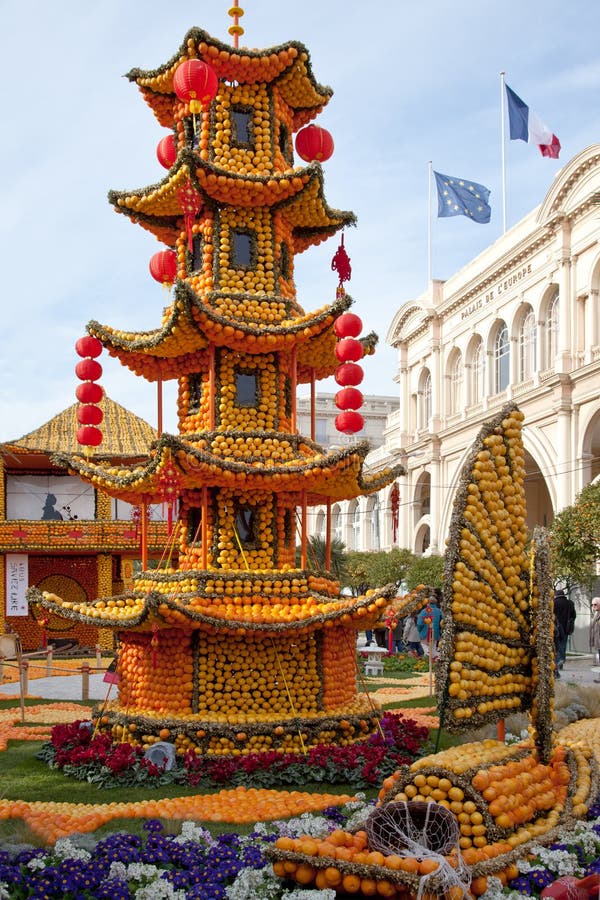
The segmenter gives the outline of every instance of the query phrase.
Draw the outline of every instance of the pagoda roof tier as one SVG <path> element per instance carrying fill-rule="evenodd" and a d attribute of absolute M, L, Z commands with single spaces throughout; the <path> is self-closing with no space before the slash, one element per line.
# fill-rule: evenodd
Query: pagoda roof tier
<path fill-rule="evenodd" d="M 316 631 L 340 624 L 360 630 L 369 627 L 381 617 L 382 609 L 398 589 L 392 584 L 357 597 L 340 596 L 333 598 L 316 592 L 293 596 L 253 595 L 247 598 L 234 594 L 213 598 L 201 593 L 182 593 L 165 594 L 157 591 L 133 591 L 110 598 L 80 603 L 65 600 L 55 594 L 30 587 L 27 593 L 28 600 L 64 618 L 101 627 L 147 631 L 158 626 L 158 639 L 160 643 L 160 629 L 177 626 L 214 633 L 242 634 L 249 631 L 271 633 Z"/>
<path fill-rule="evenodd" d="M 180 47 L 169 61 L 153 70 L 132 69 L 125 77 L 138 85 L 144 97 L 160 124 L 165 127 L 171 127 L 178 101 L 173 88 L 173 77 L 176 69 L 183 62 L 192 58 L 199 58 L 211 65 L 220 80 L 245 84 L 276 84 L 280 95 L 293 112 L 293 129 L 296 130 L 314 119 L 328 102 L 333 93 L 330 87 L 319 84 L 313 75 L 309 52 L 303 44 L 297 41 L 292 41 L 263 50 L 233 47 L 214 38 L 202 29 L 192 28 L 187 33 Z"/>
<path fill-rule="evenodd" d="M 173 247 L 182 230 L 183 214 L 181 192 L 190 181 L 205 207 L 213 208 L 225 204 L 247 208 L 266 207 L 283 210 L 286 219 L 292 227 L 293 250 L 297 253 L 321 242 L 344 227 L 357 223 L 354 213 L 330 208 L 325 201 L 323 172 L 319 163 L 263 175 L 237 174 L 206 161 L 191 150 L 182 150 L 176 162 L 161 182 L 131 191 L 110 191 L 108 196 L 116 211 L 123 213 L 168 245 Z"/>
<path fill-rule="evenodd" d="M 326 452 L 318 445 L 304 437 L 283 432 L 261 431 L 244 432 L 236 430 L 181 436 L 162 434 L 145 462 L 130 466 L 116 466 L 101 458 L 95 459 L 80 455 L 57 454 L 52 458 L 56 464 L 65 467 L 109 494 L 137 506 L 143 500 L 153 502 L 161 496 L 163 471 L 175 462 L 181 489 L 198 490 L 204 486 L 211 488 L 223 487 L 279 492 L 293 492 L 306 491 L 309 505 L 320 505 L 328 499 L 345 500 L 380 490 L 405 472 L 402 466 L 389 467 L 374 473 L 363 473 L 364 460 L 370 448 L 367 441 L 343 449 Z M 233 446 L 241 455 L 233 456 Z"/>
<path fill-rule="evenodd" d="M 88 333 L 98 338 L 111 354 L 135 373 L 151 381 L 172 379 L 188 373 L 200 371 L 207 365 L 205 355 L 209 343 L 247 353 L 281 352 L 297 347 L 297 383 L 309 383 L 313 374 L 317 380 L 333 375 L 340 363 L 334 352 L 337 339 L 333 330 L 333 321 L 354 303 L 350 295 L 342 294 L 334 303 L 307 314 L 302 314 L 276 324 L 259 324 L 240 319 L 227 318 L 215 311 L 210 302 L 222 296 L 220 292 L 208 292 L 205 302 L 186 282 L 178 281 L 175 285 L 172 304 L 165 313 L 161 327 L 153 331 L 141 332 L 124 331 L 92 321 L 87 324 Z M 361 340 L 365 355 L 373 353 L 378 337 L 371 333 Z M 237 295 L 243 308 L 244 294 Z M 257 300 L 254 293 L 247 298 Z"/>

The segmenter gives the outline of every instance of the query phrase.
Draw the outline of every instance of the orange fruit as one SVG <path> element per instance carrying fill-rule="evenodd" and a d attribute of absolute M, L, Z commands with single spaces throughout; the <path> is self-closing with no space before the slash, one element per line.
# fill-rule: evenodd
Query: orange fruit
<path fill-rule="evenodd" d="M 361 888 L 361 879 L 357 876 L 353 874 L 347 874 L 343 876 L 342 883 L 342 889 L 348 893 L 353 894 L 357 893 Z"/>

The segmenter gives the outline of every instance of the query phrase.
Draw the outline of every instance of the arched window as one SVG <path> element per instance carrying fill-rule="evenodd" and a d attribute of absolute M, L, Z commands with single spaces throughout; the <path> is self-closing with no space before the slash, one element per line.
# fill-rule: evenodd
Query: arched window
<path fill-rule="evenodd" d="M 494 341 L 493 349 L 494 365 L 494 372 L 493 393 L 497 394 L 503 391 L 508 387 L 510 376 L 510 351 L 508 330 L 506 324 L 502 322 L 498 327 Z"/>
<path fill-rule="evenodd" d="M 546 368 L 552 368 L 554 364 L 554 360 L 558 353 L 559 345 L 559 292 L 557 290 L 549 301 L 547 309 L 546 326 Z"/>
<path fill-rule="evenodd" d="M 530 306 L 529 310 L 524 317 L 521 323 L 518 336 L 519 354 L 519 363 L 518 380 L 522 382 L 532 378 L 536 370 L 536 325 L 535 316 Z"/>
<path fill-rule="evenodd" d="M 422 374 L 420 380 L 418 414 L 418 429 L 425 429 L 429 427 L 429 421 L 431 417 L 432 407 L 432 387 L 431 376 L 429 370 L 425 369 Z"/>
<path fill-rule="evenodd" d="M 461 353 L 457 350 L 450 361 L 449 374 L 449 399 L 448 410 L 451 415 L 457 413 L 461 410 L 463 403 L 463 362 Z"/>
<path fill-rule="evenodd" d="M 316 535 L 325 540 L 326 534 L 326 518 L 325 513 L 320 509 L 316 517 L 316 522 L 315 531 Z"/>
<path fill-rule="evenodd" d="M 379 498 L 377 494 L 375 494 L 372 499 L 372 503 L 369 511 L 370 525 L 370 549 L 375 550 L 380 550 L 380 530 L 379 521 L 380 509 Z"/>
<path fill-rule="evenodd" d="M 484 396 L 484 353 L 483 342 L 480 338 L 472 351 L 471 378 L 471 403 L 474 404 L 481 402 Z"/>
<path fill-rule="evenodd" d="M 343 540 L 342 529 L 342 520 L 340 507 L 336 504 L 332 509 L 332 531 L 334 539 L 341 541 Z"/>
<path fill-rule="evenodd" d="M 357 551 L 360 547 L 360 509 L 358 501 L 354 501 L 350 507 L 351 541 L 351 548 Z"/>

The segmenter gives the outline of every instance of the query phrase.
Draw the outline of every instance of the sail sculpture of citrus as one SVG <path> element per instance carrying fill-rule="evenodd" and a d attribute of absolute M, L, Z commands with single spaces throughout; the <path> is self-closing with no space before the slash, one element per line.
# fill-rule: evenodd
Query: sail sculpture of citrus
<path fill-rule="evenodd" d="M 527 533 L 524 483 L 525 473 L 522 431 L 523 413 L 513 404 L 507 404 L 497 415 L 483 426 L 463 467 L 455 499 L 446 556 L 442 607 L 444 624 L 436 686 L 445 729 L 452 731 L 468 730 L 503 719 L 514 712 L 530 711 L 536 744 L 544 763 L 550 758 L 553 721 L 553 640 L 552 588 L 548 544 L 544 529 L 536 528 L 531 542 Z"/>
<path fill-rule="evenodd" d="M 86 328 L 125 366 L 150 381 L 178 379 L 178 435 L 162 435 L 143 463 L 127 468 L 84 456 L 57 456 L 57 461 L 109 494 L 138 506 L 162 501 L 166 481 L 178 496 L 177 565 L 141 572 L 126 595 L 73 605 L 52 594 L 36 598 L 56 613 L 116 629 L 119 640 L 119 698 L 103 713 L 101 727 L 147 744 L 169 736 L 180 752 L 235 753 L 266 749 L 301 749 L 316 743 L 345 743 L 364 738 L 375 728 L 379 713 L 356 686 L 356 633 L 376 620 L 394 590 L 391 585 L 355 599 L 339 595 L 340 587 L 330 573 L 315 574 L 308 569 L 304 526 L 301 568 L 296 565 L 297 521 L 305 524 L 308 507 L 377 491 L 402 473 L 400 466 L 371 474 L 362 469 L 368 446 L 365 441 L 330 453 L 295 430 L 296 385 L 331 376 L 337 368 L 335 321 L 353 302 L 339 287 L 334 302 L 307 314 L 296 301 L 294 256 L 355 222 L 353 214 L 332 209 L 325 203 L 322 167 L 317 163 L 294 167 L 292 135 L 321 112 L 333 92 L 314 80 L 306 48 L 297 41 L 263 51 L 232 48 L 193 28 L 172 60 L 155 70 L 129 72 L 161 125 L 172 130 L 176 157 L 162 182 L 139 190 L 109 193 L 115 209 L 143 227 L 176 254 L 177 277 L 159 328 L 133 333 L 90 322 Z M 173 81 L 179 66 L 196 58 L 210 65 L 219 79 L 215 98 L 198 113 L 175 94 Z M 372 353 L 376 336 L 363 339 L 364 353 Z"/>

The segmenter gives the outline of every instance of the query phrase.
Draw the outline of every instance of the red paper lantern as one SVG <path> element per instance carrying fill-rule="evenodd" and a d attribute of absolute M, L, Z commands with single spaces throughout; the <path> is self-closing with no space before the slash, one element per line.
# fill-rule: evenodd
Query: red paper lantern
<path fill-rule="evenodd" d="M 336 382 L 342 386 L 356 386 L 362 382 L 364 375 L 362 367 L 352 362 L 347 362 L 338 367 L 334 375 Z"/>
<path fill-rule="evenodd" d="M 296 151 L 303 160 L 308 162 L 317 161 L 322 162 L 327 160 L 332 156 L 334 148 L 334 143 L 331 135 L 327 130 L 316 125 L 312 124 L 298 131 L 295 142 Z"/>
<path fill-rule="evenodd" d="M 334 331 L 338 338 L 344 338 L 349 337 L 356 338 L 361 332 L 363 325 L 362 320 L 356 314 L 349 312 L 345 312 L 336 319 L 334 323 Z"/>
<path fill-rule="evenodd" d="M 78 385 L 75 392 L 77 399 L 82 403 L 97 403 L 101 401 L 104 394 L 104 390 L 100 385 L 90 381 L 85 381 Z"/>
<path fill-rule="evenodd" d="M 181 63 L 176 70 L 173 79 L 173 88 L 178 98 L 189 103 L 191 113 L 200 113 L 203 106 L 208 105 L 218 92 L 218 78 L 213 68 L 203 61 L 197 59 L 193 59 Z"/>
<path fill-rule="evenodd" d="M 353 338 L 350 337 L 339 340 L 336 345 L 334 351 L 338 360 L 342 362 L 355 362 L 363 357 L 364 351 L 361 342 Z"/>
<path fill-rule="evenodd" d="M 96 381 L 102 376 L 102 367 L 96 360 L 89 358 L 84 358 L 75 367 L 75 371 L 78 377 L 82 381 Z"/>
<path fill-rule="evenodd" d="M 358 432 L 364 427 L 364 420 L 361 414 L 355 411 L 348 410 L 337 415 L 335 421 L 335 426 L 337 430 L 345 434 L 353 434 Z"/>
<path fill-rule="evenodd" d="M 102 442 L 103 436 L 101 430 L 92 425 L 81 425 L 77 431 L 77 442 L 85 446 L 97 446 Z"/>
<path fill-rule="evenodd" d="M 177 258 L 174 250 L 165 250 L 158 252 L 151 257 L 149 265 L 150 273 L 155 280 L 164 285 L 170 287 L 173 283 L 177 275 Z"/>
<path fill-rule="evenodd" d="M 99 425 L 103 419 L 103 413 L 99 406 L 92 404 L 86 404 L 78 407 L 77 412 L 77 418 L 79 423 L 83 425 Z"/>
<path fill-rule="evenodd" d="M 75 347 L 77 354 L 81 357 L 89 357 L 94 358 L 100 356 L 103 346 L 99 339 L 91 335 L 85 335 L 76 341 Z"/>
<path fill-rule="evenodd" d="M 175 145 L 174 134 L 170 134 L 166 136 L 158 143 L 156 151 L 157 157 L 162 166 L 168 169 L 175 163 L 177 156 L 177 151 Z"/>
<path fill-rule="evenodd" d="M 334 400 L 337 407 L 342 410 L 357 410 L 363 405 L 364 399 L 362 392 L 353 387 L 345 387 L 336 393 Z"/>

